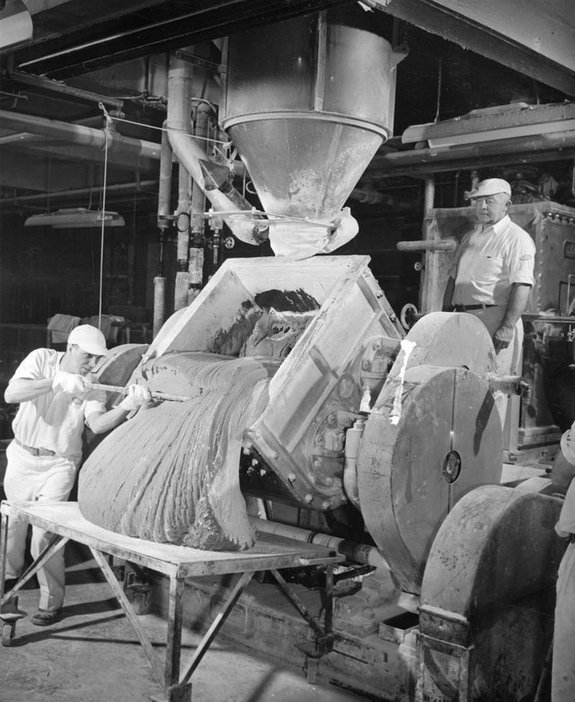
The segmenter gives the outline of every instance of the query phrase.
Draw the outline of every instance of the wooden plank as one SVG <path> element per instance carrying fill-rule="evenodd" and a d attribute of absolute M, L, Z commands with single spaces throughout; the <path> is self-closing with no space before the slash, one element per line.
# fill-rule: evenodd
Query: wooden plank
<path fill-rule="evenodd" d="M 83 517 L 76 502 L 39 503 L 35 502 L 2 502 L 1 514 L 20 514 L 26 517 L 30 523 L 98 550 L 141 565 L 170 576 L 181 578 L 243 572 L 247 570 L 255 571 L 302 566 L 302 560 L 314 559 L 327 564 L 343 561 L 344 557 L 323 547 L 275 535 L 260 532 L 255 546 L 250 549 L 238 552 L 201 550 L 171 544 L 157 543 L 127 536 L 106 530 L 90 522 Z"/>

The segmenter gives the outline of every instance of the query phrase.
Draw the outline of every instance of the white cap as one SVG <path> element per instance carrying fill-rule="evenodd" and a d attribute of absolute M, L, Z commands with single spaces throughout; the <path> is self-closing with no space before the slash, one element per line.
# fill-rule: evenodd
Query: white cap
<path fill-rule="evenodd" d="M 92 325 L 87 324 L 75 327 L 70 333 L 68 337 L 68 344 L 74 344 L 79 346 L 84 352 L 98 356 L 103 356 L 108 354 L 105 337 L 101 331 Z"/>
<path fill-rule="evenodd" d="M 476 189 L 471 191 L 468 195 L 469 199 L 484 197 L 501 193 L 511 196 L 511 186 L 506 180 L 498 178 L 490 178 L 479 182 Z"/>

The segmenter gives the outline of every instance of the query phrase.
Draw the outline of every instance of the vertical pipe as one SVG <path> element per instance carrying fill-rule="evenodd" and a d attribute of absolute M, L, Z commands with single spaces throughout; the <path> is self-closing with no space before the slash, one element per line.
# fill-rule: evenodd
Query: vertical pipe
<path fill-rule="evenodd" d="M 423 261 L 423 269 L 420 290 L 420 310 L 424 313 L 441 309 L 444 290 L 440 286 L 440 251 L 427 250 L 424 254 Z M 424 241 L 429 241 L 434 239 L 437 233 L 432 224 L 432 213 L 435 202 L 435 180 L 433 175 L 425 177 L 423 226 L 422 237 Z M 442 286 L 445 281 L 441 281 Z"/>
<path fill-rule="evenodd" d="M 153 319 L 153 337 L 155 338 L 164 322 L 165 308 L 165 288 L 166 278 L 162 276 L 156 276 L 154 279 L 154 296 Z"/>
<path fill-rule="evenodd" d="M 170 209 L 171 189 L 173 165 L 172 160 L 172 149 L 165 123 L 164 121 L 161 142 L 159 181 L 158 202 L 157 225 L 160 229 L 168 227 L 171 212 Z"/>
<path fill-rule="evenodd" d="M 154 280 L 153 325 L 153 336 L 155 337 L 165 320 L 165 286 L 166 280 L 164 276 L 164 242 L 171 218 L 170 209 L 172 175 L 173 165 L 172 160 L 173 156 L 168 134 L 164 123 L 164 129 L 161 142 L 159 183 L 158 200 L 157 225 L 160 231 L 159 237 L 160 241 L 160 247 L 158 265 L 158 272 Z"/>
<path fill-rule="evenodd" d="M 188 259 L 189 233 L 190 217 L 189 213 L 190 203 L 191 177 L 181 163 L 179 163 L 179 194 L 177 210 L 177 227 L 178 231 L 177 250 L 177 264 L 179 270 L 186 270 Z"/>
<path fill-rule="evenodd" d="M 190 215 L 191 241 L 188 270 L 189 275 L 188 300 L 189 305 L 201 290 L 203 284 L 204 256 L 204 235 L 205 221 L 203 215 L 206 208 L 206 200 L 204 192 L 196 182 L 192 180 L 192 189 Z M 200 101 L 196 109 L 194 131 L 198 142 L 205 145 L 209 135 L 210 106 Z"/>
<path fill-rule="evenodd" d="M 191 213 L 191 231 L 195 244 L 203 238 L 204 228 L 204 220 L 202 215 L 205 210 L 205 196 L 203 191 L 195 180 L 192 184 Z M 196 108 L 195 125 L 194 132 L 199 143 L 205 145 L 207 139 L 209 134 L 209 119 L 210 107 L 204 103 L 200 103 Z"/>
<path fill-rule="evenodd" d="M 317 45 L 316 60 L 317 62 L 314 89 L 314 110 L 319 112 L 323 110 L 324 104 L 325 84 L 327 53 L 327 29 L 326 12 L 324 11 L 319 14 L 317 29 Z"/>
<path fill-rule="evenodd" d="M 224 211 L 232 209 L 251 210 L 251 204 L 232 188 L 225 194 L 219 189 L 207 190 L 200 162 L 207 158 L 206 152 L 189 134 L 189 112 L 192 95 L 191 66 L 182 60 L 171 56 L 168 80 L 168 98 L 167 119 L 171 144 L 177 156 L 187 169 L 194 181 L 198 183 L 216 210 Z M 225 220 L 236 237 L 248 243 L 257 244 L 261 243 L 259 231 L 256 239 L 254 232 L 255 228 L 248 215 L 246 219 L 230 218 Z"/>
<path fill-rule="evenodd" d="M 434 208 L 435 202 L 435 181 L 434 176 L 429 176 L 425 178 L 424 195 L 424 217 Z M 424 239 L 425 237 L 426 232 L 424 232 Z"/>
<path fill-rule="evenodd" d="M 188 286 L 189 282 L 188 263 L 189 232 L 190 226 L 190 217 L 189 213 L 190 205 L 190 198 L 191 178 L 182 163 L 179 163 L 179 193 L 177 211 L 177 228 L 178 232 L 177 243 L 177 269 L 174 290 L 174 310 L 176 311 L 187 306 Z"/>

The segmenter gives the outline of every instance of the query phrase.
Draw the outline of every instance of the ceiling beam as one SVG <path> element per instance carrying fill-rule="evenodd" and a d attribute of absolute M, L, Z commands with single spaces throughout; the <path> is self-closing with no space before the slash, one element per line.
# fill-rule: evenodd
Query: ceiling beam
<path fill-rule="evenodd" d="M 209 0 L 201 3 L 160 3 L 152 13 L 136 13 L 132 16 L 124 16 L 121 23 L 116 20 L 100 22 L 96 13 L 92 14 L 92 24 L 76 32 L 73 24 L 68 24 L 66 33 L 55 39 L 51 38 L 44 48 L 41 43 L 25 47 L 14 52 L 14 62 L 16 66 L 27 71 L 62 78 L 81 74 L 146 55 L 161 53 L 222 37 L 249 27 L 280 21 L 312 11 L 316 12 L 352 0 L 316 0 L 312 3 L 307 0 Z"/>
<path fill-rule="evenodd" d="M 440 0 L 366 0 L 367 4 L 373 7 L 497 62 L 567 94 L 575 97 L 575 17 L 572 0 L 550 0 L 546 2 L 526 2 L 522 0 Z"/>

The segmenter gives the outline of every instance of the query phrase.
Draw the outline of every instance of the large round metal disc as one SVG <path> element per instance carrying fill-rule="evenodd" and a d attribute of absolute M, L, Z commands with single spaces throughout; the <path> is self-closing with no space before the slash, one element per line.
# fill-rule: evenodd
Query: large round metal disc
<path fill-rule="evenodd" d="M 499 482 L 501 471 L 502 433 L 499 415 L 486 381 L 464 367 L 448 368 L 426 365 L 406 369 L 403 383 L 387 381 L 366 424 L 360 447 L 357 466 L 361 510 L 368 529 L 389 565 L 398 585 L 407 592 L 419 593 L 426 560 L 434 538 L 444 518 L 462 496 L 477 486 Z"/>
<path fill-rule="evenodd" d="M 422 365 L 429 365 L 445 367 L 465 367 L 481 377 L 497 371 L 497 360 L 491 337 L 484 324 L 476 317 L 470 314 L 460 313 L 434 312 L 426 315 L 419 320 L 408 333 L 406 340 L 414 342 L 415 346 L 407 358 L 406 368 Z M 389 380 L 395 380 L 404 364 L 401 352 L 389 373 Z"/>

